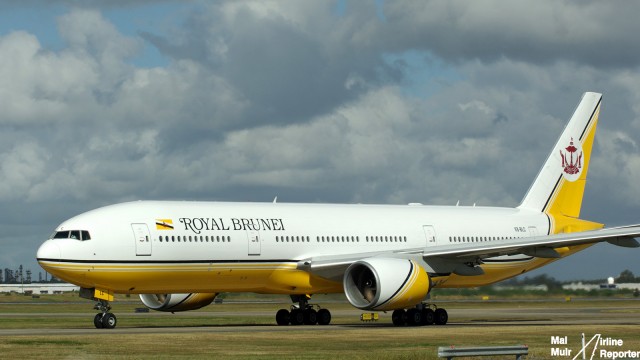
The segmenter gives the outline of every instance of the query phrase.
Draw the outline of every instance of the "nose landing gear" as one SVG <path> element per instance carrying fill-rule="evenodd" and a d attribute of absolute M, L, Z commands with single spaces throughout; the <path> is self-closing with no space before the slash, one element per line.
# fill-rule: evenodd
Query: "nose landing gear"
<path fill-rule="evenodd" d="M 95 310 L 99 310 L 101 313 L 96 314 L 94 318 L 94 326 L 99 329 L 105 328 L 106 329 L 112 329 L 116 327 L 117 321 L 116 317 L 113 313 L 109 312 L 111 310 L 111 306 L 109 305 L 108 301 L 104 300 L 99 300 L 94 307 Z"/>

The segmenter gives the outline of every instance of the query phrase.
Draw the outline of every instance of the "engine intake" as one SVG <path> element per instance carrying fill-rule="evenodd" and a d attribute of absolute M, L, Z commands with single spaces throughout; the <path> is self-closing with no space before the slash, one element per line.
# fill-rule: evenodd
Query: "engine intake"
<path fill-rule="evenodd" d="M 355 262 L 348 267 L 344 275 L 343 281 L 344 291 L 349 301 L 354 307 L 364 310 L 379 310 L 383 311 L 406 308 L 420 303 L 426 296 L 430 290 L 430 280 L 426 271 L 413 260 L 390 258 L 369 258 Z"/>
<path fill-rule="evenodd" d="M 208 305 L 213 301 L 217 294 L 218 293 L 189 293 L 187 294 L 140 294 L 140 298 L 144 305 L 151 309 L 158 311 L 175 312 L 194 310 L 201 308 Z"/>

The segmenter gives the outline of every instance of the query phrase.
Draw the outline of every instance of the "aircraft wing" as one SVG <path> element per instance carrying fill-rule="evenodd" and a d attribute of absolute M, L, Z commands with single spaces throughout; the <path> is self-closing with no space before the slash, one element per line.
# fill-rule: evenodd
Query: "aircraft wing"
<path fill-rule="evenodd" d="M 561 256 L 554 249 L 563 247 L 597 243 L 605 241 L 618 246 L 634 248 L 640 245 L 634 238 L 640 237 L 640 224 L 580 232 L 556 234 L 550 235 L 504 240 L 489 243 L 479 242 L 440 246 L 425 249 L 424 258 L 439 257 L 451 259 L 459 259 L 468 258 L 481 259 L 498 256 L 516 254 L 520 253 L 536 257 L 549 258 L 556 258 Z"/>
<path fill-rule="evenodd" d="M 336 281 L 341 281 L 348 266 L 359 260 L 374 257 L 411 258 L 438 258 L 455 262 L 461 263 L 505 255 L 522 254 L 544 258 L 557 258 L 561 255 L 554 249 L 563 247 L 597 243 L 606 241 L 614 245 L 633 248 L 640 245 L 634 238 L 640 237 L 640 224 L 588 231 L 503 240 L 493 242 L 463 243 L 425 248 L 415 248 L 396 251 L 382 251 L 343 255 L 333 255 L 321 256 L 304 259 L 298 262 L 298 269 L 308 271 L 319 276 Z"/>

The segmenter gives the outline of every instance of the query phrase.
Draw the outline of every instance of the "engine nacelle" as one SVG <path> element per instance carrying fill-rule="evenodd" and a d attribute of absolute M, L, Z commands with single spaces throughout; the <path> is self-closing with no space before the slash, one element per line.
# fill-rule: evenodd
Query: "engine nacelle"
<path fill-rule="evenodd" d="M 173 312 L 185 311 L 198 309 L 208 305 L 213 301 L 217 294 L 218 293 L 190 293 L 188 294 L 140 294 L 140 298 L 144 305 L 151 309 L 158 311 Z"/>
<path fill-rule="evenodd" d="M 421 302 L 426 296 L 430 290 L 430 280 L 426 271 L 413 260 L 392 258 L 368 258 L 356 262 L 350 265 L 345 272 L 343 281 L 344 291 L 349 301 L 354 307 L 365 310 L 379 310 L 384 311 L 411 307 Z"/>

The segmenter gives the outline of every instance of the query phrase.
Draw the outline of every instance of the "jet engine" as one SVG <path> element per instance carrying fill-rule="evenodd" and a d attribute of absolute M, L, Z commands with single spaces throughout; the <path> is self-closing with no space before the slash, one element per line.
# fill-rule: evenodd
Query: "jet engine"
<path fill-rule="evenodd" d="M 426 271 L 413 260 L 394 258 L 369 258 L 355 262 L 348 267 L 344 275 L 343 281 L 344 291 L 349 301 L 354 307 L 364 310 L 379 310 L 384 311 L 388 310 L 401 309 L 413 306 L 421 302 L 426 296 L 430 290 L 430 280 Z"/>
<path fill-rule="evenodd" d="M 213 301 L 217 294 L 218 293 L 189 293 L 187 294 L 140 294 L 140 298 L 144 305 L 151 309 L 158 311 L 175 312 L 194 310 L 201 308 L 208 305 Z"/>

